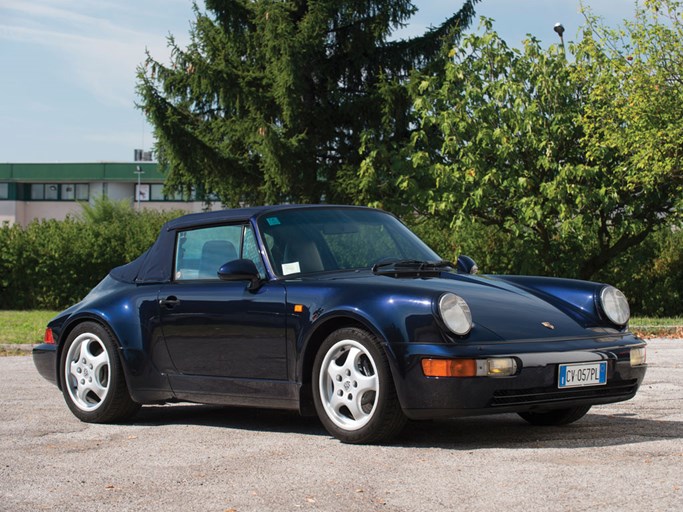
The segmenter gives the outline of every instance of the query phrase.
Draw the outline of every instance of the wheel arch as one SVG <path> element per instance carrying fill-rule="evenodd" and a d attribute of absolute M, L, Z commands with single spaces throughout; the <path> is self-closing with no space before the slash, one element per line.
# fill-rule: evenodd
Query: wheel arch
<path fill-rule="evenodd" d="M 320 346 L 329 335 L 342 328 L 357 328 L 368 332 L 379 340 L 382 348 L 386 353 L 390 363 L 390 370 L 393 378 L 393 355 L 388 346 L 388 341 L 381 331 L 367 319 L 358 315 L 348 312 L 340 312 L 329 316 L 315 324 L 305 337 L 300 353 L 297 378 L 301 384 L 299 394 L 300 411 L 302 415 L 309 416 L 316 414 L 313 402 L 312 385 L 312 376 L 314 361 Z"/>
<path fill-rule="evenodd" d="M 61 370 L 61 360 L 66 341 L 73 331 L 80 325 L 87 322 L 97 323 L 110 334 L 114 343 L 117 347 L 116 354 L 123 369 L 124 379 L 130 394 L 128 370 L 121 353 L 122 347 L 121 341 L 115 332 L 105 319 L 92 313 L 84 313 L 74 318 L 70 318 L 63 326 L 59 336 L 59 342 L 57 346 L 56 363 L 57 386 L 61 391 L 63 388 L 63 376 Z"/>

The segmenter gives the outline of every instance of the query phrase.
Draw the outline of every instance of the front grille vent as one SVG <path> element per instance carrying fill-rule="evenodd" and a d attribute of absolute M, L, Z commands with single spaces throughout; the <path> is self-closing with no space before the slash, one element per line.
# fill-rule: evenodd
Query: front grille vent
<path fill-rule="evenodd" d="M 529 405 L 568 400 L 597 398 L 627 396 L 635 393 L 637 389 L 637 380 L 634 379 L 598 387 L 578 388 L 560 390 L 556 388 L 538 388 L 518 390 L 503 390 L 495 392 L 491 404 L 493 406 L 524 405 Z"/>

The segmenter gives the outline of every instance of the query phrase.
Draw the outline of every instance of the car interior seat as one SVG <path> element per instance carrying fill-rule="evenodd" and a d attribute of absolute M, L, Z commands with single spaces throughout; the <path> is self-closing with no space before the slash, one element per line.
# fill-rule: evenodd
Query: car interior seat
<path fill-rule="evenodd" d="M 313 240 L 302 240 L 288 242 L 285 247 L 282 264 L 298 262 L 301 273 L 318 272 L 324 270 L 324 266 L 317 246 Z"/>
<path fill-rule="evenodd" d="M 202 249 L 198 275 L 199 279 L 218 279 L 217 273 L 220 267 L 227 262 L 237 259 L 238 257 L 236 249 L 232 242 L 225 240 L 211 240 L 204 243 Z"/>

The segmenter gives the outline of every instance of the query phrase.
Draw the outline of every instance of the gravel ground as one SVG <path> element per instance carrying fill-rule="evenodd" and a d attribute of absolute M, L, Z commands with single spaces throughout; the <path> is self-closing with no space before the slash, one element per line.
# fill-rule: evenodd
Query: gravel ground
<path fill-rule="evenodd" d="M 82 423 L 70 414 L 58 390 L 38 376 L 29 357 L 0 357 L 0 510 L 89 510 L 277 511 L 304 510 L 343 511 L 540 510 L 579 511 L 587 510 L 652 511 L 682 510 L 683 496 L 683 340 L 650 340 L 648 350 L 649 370 L 638 396 L 629 402 L 596 407 L 582 421 L 564 428 L 530 427 L 515 415 L 509 415 L 411 424 L 399 441 L 391 446 L 346 446 L 329 437 L 317 421 L 286 412 L 187 405 L 145 407 L 130 425 L 93 425 Z"/>

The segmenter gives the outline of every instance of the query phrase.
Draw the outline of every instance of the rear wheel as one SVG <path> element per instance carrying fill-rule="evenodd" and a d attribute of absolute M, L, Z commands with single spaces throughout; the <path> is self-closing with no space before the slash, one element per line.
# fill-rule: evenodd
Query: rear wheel
<path fill-rule="evenodd" d="M 578 406 L 576 407 L 552 410 L 545 412 L 524 412 L 519 414 L 524 420 L 533 425 L 540 426 L 558 426 L 572 423 L 582 418 L 590 410 L 591 406 Z"/>
<path fill-rule="evenodd" d="M 77 326 L 68 336 L 61 356 L 60 367 L 63 394 L 67 404 L 74 415 L 84 422 L 101 423 L 124 421 L 134 415 L 141 406 L 132 400 L 128 392 L 113 336 L 102 325 L 92 322 L 86 322 Z"/>
<path fill-rule="evenodd" d="M 406 418 L 401 409 L 390 371 L 386 355 L 376 338 L 365 331 L 355 328 L 344 328 L 333 333 L 324 341 L 317 354 L 313 370 L 313 391 L 316 410 L 321 421 L 330 434 L 343 442 L 355 444 L 385 442 L 399 433 L 406 423 Z"/>

